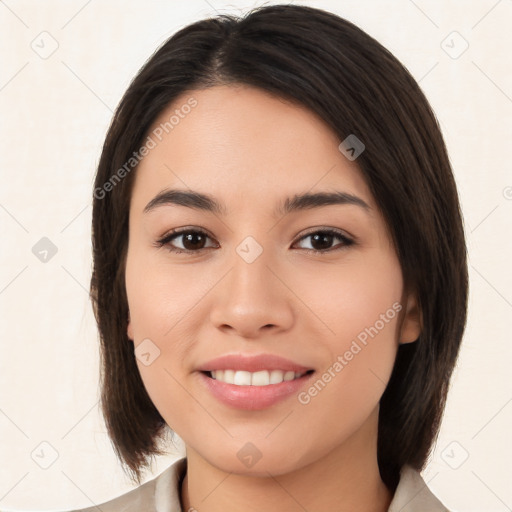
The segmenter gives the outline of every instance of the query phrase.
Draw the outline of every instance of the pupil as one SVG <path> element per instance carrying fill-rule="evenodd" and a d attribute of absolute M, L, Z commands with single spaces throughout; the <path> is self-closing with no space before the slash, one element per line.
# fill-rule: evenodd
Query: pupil
<path fill-rule="evenodd" d="M 191 233 L 184 236 L 184 244 L 183 244 L 186 249 L 191 249 L 191 250 L 199 248 L 202 248 L 202 245 L 204 245 L 204 238 L 201 234 L 197 233 Z"/>
<path fill-rule="evenodd" d="M 333 235 L 327 234 L 323 233 L 325 234 L 317 234 L 312 237 L 313 239 L 312 246 L 317 250 L 329 248 L 332 242 L 332 239 Z M 317 246 L 320 245 L 320 247 Z M 317 243 L 320 242 L 319 244 Z"/>

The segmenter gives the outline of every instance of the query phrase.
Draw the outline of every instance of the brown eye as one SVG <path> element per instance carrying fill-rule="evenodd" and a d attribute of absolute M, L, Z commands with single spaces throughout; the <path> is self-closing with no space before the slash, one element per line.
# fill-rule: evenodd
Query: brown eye
<path fill-rule="evenodd" d="M 167 246 L 170 251 L 178 253 L 185 252 L 197 252 L 203 249 L 210 248 L 205 245 L 210 236 L 204 232 L 199 230 L 193 230 L 190 229 L 186 230 L 176 231 L 167 235 L 156 243 L 158 247 Z"/>
<path fill-rule="evenodd" d="M 354 242 L 341 232 L 329 229 L 330 230 L 319 230 L 308 234 L 302 237 L 300 240 L 304 240 L 311 239 L 310 247 L 304 247 L 305 250 L 317 253 L 322 253 L 345 248 L 353 244 Z M 337 239 L 341 241 L 341 245 L 339 242 L 336 246 L 332 247 L 333 242 Z"/>
<path fill-rule="evenodd" d="M 191 253 L 218 246 L 214 244 L 207 246 L 207 242 L 211 239 L 209 235 L 203 231 L 199 230 L 185 229 L 187 230 L 175 231 L 168 234 L 156 243 L 158 247 L 166 246 L 169 251 L 176 253 Z M 300 241 L 310 239 L 309 247 L 301 247 L 306 251 L 314 253 L 324 253 L 346 248 L 355 242 L 341 232 L 330 229 L 313 231 L 302 237 Z M 333 246 L 337 239 L 340 242 Z"/>
<path fill-rule="evenodd" d="M 202 249 L 205 244 L 206 238 L 203 234 L 195 232 L 188 233 L 179 235 L 182 239 L 182 243 L 185 249 L 187 250 Z"/>

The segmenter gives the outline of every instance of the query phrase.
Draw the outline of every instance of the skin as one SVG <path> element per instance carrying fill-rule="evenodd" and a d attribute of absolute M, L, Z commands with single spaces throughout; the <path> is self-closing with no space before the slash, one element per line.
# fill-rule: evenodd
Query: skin
<path fill-rule="evenodd" d="M 380 478 L 377 461 L 377 429 L 379 401 L 390 376 L 399 344 L 417 340 L 421 323 L 414 295 L 404 293 L 401 269 L 385 223 L 355 161 L 350 161 L 337 149 L 341 141 L 315 113 L 255 88 L 234 85 L 189 91 L 167 108 L 153 126 L 157 127 L 192 96 L 199 103 L 146 155 L 137 169 L 130 209 L 129 241 L 125 276 L 130 315 L 127 332 L 135 347 L 148 337 L 161 353 L 148 367 L 136 359 L 147 393 L 170 427 L 185 441 L 189 468 L 181 489 L 183 511 L 193 507 L 201 512 L 260 511 L 387 511 L 392 495 Z M 262 411 L 245 411 L 222 404 L 201 385 L 197 366 L 227 353 L 276 354 L 313 369 L 318 377 L 349 349 L 357 335 L 373 324 L 397 302 L 403 309 L 307 404 L 300 403 L 295 395 Z M 329 205 L 276 217 L 272 213 L 277 204 L 293 194 L 339 190 L 362 198 L 371 207 L 368 211 L 356 205 Z M 224 215 L 168 204 L 143 214 L 144 207 L 165 188 L 190 189 L 212 195 L 226 207 Z M 205 248 L 194 253 L 173 254 L 170 245 L 183 250 L 184 237 L 178 237 L 162 248 L 154 244 L 171 230 L 184 227 L 208 232 Z M 330 245 L 315 245 L 310 235 L 324 228 L 338 229 L 356 242 L 348 247 L 334 236 Z M 250 265 L 235 250 L 248 235 L 252 236 L 264 250 Z M 261 452 L 261 459 L 250 468 L 241 463 L 236 453 L 249 441 Z M 307 249 L 327 247 L 322 254 L 308 253 Z"/>

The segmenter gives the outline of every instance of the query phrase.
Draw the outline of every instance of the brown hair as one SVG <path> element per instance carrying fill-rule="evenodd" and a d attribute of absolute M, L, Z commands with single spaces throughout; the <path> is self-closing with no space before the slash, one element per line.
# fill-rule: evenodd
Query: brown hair
<path fill-rule="evenodd" d="M 143 66 L 126 91 L 116 111 L 106 137 L 95 180 L 92 228 L 93 262 L 91 296 L 101 338 L 101 406 L 116 454 L 133 480 L 140 483 L 142 467 L 148 467 L 152 456 L 163 453 L 157 445 L 168 427 L 147 394 L 137 367 L 132 344 L 126 334 L 128 311 L 124 277 L 130 202 L 134 173 L 125 165 L 141 145 L 155 118 L 183 92 L 225 84 L 248 84 L 303 105 L 318 114 L 342 140 L 354 133 L 367 147 L 356 161 L 390 229 L 402 270 L 405 287 L 416 292 L 424 326 L 417 342 L 400 345 L 392 375 L 379 405 L 378 460 L 382 480 L 394 491 L 403 465 L 408 464 L 419 470 L 423 469 L 439 429 L 450 379 L 456 361 L 466 321 L 468 282 L 465 240 L 457 190 L 440 128 L 425 96 L 406 68 L 382 45 L 353 24 L 327 11 L 306 6 L 276 5 L 256 8 L 243 17 L 221 15 L 185 26 L 163 44 Z"/>

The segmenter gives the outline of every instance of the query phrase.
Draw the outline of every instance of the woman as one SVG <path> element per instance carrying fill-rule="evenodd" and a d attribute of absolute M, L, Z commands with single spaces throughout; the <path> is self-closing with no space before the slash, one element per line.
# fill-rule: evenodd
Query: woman
<path fill-rule="evenodd" d="M 225 15 L 191 24 L 170 38 L 146 63 L 125 93 L 109 129 L 96 176 L 93 205 L 93 270 L 91 294 L 102 343 L 102 407 L 109 433 L 122 465 L 138 484 L 152 457 L 165 451 L 161 443 L 169 429 L 183 438 L 187 454 L 156 478 L 100 506 L 101 510 L 218 511 L 244 510 L 431 511 L 446 510 L 420 477 L 440 425 L 450 378 L 456 360 L 466 321 L 467 285 L 466 247 L 457 192 L 441 132 L 428 102 L 407 70 L 381 45 L 354 25 L 326 11 L 305 6 L 277 5 L 256 9 L 241 19 Z"/>

